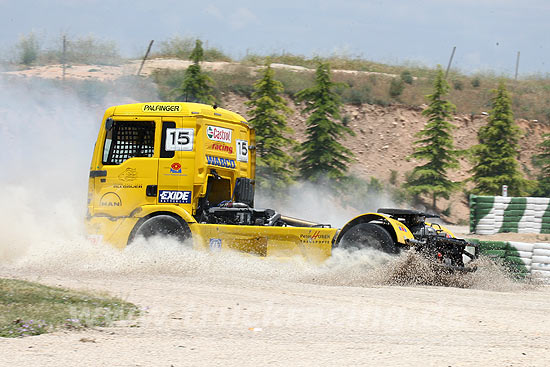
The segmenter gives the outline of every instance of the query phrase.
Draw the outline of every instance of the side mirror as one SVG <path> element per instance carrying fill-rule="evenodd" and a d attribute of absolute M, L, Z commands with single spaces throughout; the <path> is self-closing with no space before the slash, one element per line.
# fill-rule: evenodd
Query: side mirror
<path fill-rule="evenodd" d="M 110 117 L 106 119 L 105 124 L 105 128 L 108 132 L 109 131 L 112 129 L 114 122 L 114 120 Z"/>

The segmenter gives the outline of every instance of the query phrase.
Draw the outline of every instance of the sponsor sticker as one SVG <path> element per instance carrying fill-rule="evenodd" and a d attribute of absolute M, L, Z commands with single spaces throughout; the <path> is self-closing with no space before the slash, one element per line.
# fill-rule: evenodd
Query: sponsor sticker
<path fill-rule="evenodd" d="M 221 152 L 225 152 L 231 154 L 233 154 L 233 147 L 231 146 L 219 143 L 215 143 L 209 148 L 212 150 L 216 150 Z"/>
<path fill-rule="evenodd" d="M 116 189 L 141 189 L 142 187 L 142 185 L 140 184 L 133 184 L 135 185 L 129 184 L 125 184 L 123 185 L 114 185 L 112 186 Z"/>
<path fill-rule="evenodd" d="M 303 242 L 312 243 L 325 243 L 329 241 L 331 236 L 327 234 L 321 234 L 319 230 L 309 234 L 301 234 L 299 239 Z"/>
<path fill-rule="evenodd" d="M 217 157 L 206 155 L 207 164 L 224 168 L 236 169 L 236 164 L 235 160 Z"/>
<path fill-rule="evenodd" d="M 159 203 L 170 203 L 187 204 L 191 203 L 191 191 L 164 190 L 159 190 Z"/>
<path fill-rule="evenodd" d="M 217 252 L 221 251 L 222 244 L 222 240 L 217 238 L 211 238 L 209 241 L 209 246 L 211 251 L 213 252 Z"/>
<path fill-rule="evenodd" d="M 181 173 L 181 164 L 177 162 L 176 162 L 172 164 L 170 168 L 170 173 Z"/>
<path fill-rule="evenodd" d="M 118 176 L 119 180 L 123 181 L 124 182 L 130 182 L 136 180 L 137 176 L 137 169 L 128 167 Z"/>
<path fill-rule="evenodd" d="M 99 205 L 103 207 L 118 207 L 122 206 L 122 202 L 120 196 L 113 192 L 107 192 L 102 196 L 100 200 Z"/>
<path fill-rule="evenodd" d="M 180 112 L 180 105 L 168 104 L 144 104 L 142 108 L 143 113 L 144 112 Z"/>
<path fill-rule="evenodd" d="M 231 143 L 232 141 L 232 131 L 231 129 L 221 128 L 222 127 L 208 125 L 206 130 L 206 134 L 209 140 L 217 141 L 227 143 Z"/>

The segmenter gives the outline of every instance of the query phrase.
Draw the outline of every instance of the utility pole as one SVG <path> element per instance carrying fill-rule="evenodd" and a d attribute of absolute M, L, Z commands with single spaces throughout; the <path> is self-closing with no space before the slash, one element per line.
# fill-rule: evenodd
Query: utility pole
<path fill-rule="evenodd" d="M 447 78 L 449 70 L 450 70 L 451 64 L 455 53 L 456 47 L 457 46 L 454 46 L 449 61 L 446 71 L 445 75 L 445 79 Z"/>
<path fill-rule="evenodd" d="M 517 82 L 518 74 L 519 67 L 520 55 L 520 51 L 518 51 L 517 54 L 516 64 L 515 73 L 515 79 Z"/>
<path fill-rule="evenodd" d="M 67 36 L 63 35 L 62 44 L 62 80 L 65 81 L 66 67 L 66 37 Z"/>
<path fill-rule="evenodd" d="M 139 69 L 136 75 L 139 76 L 141 72 L 145 62 L 149 54 L 153 44 L 154 40 L 151 40 L 148 47 L 145 55 L 143 59 Z"/>

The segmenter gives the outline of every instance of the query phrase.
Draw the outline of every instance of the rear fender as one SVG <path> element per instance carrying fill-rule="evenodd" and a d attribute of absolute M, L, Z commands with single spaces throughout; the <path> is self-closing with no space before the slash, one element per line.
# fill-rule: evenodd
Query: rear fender
<path fill-rule="evenodd" d="M 395 242 L 406 245 L 406 239 L 414 239 L 414 237 L 410 230 L 402 223 L 398 221 L 379 213 L 366 213 L 356 217 L 350 221 L 341 229 L 335 242 L 336 245 L 346 232 L 354 226 L 358 224 L 371 222 L 375 221 L 386 229 L 390 234 Z"/>

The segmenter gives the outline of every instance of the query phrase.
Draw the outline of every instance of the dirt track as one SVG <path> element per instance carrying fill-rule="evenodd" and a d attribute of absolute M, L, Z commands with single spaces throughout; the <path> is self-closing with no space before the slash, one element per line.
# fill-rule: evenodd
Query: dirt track
<path fill-rule="evenodd" d="M 22 278 L 74 288 L 104 290 L 127 299 L 148 311 L 139 319 L 121 323 L 115 327 L 77 332 L 62 332 L 20 339 L 0 339 L 2 365 L 14 366 L 33 365 L 49 366 L 68 365 L 120 366 L 243 365 L 398 365 L 470 366 L 489 365 L 502 366 L 530 365 L 544 366 L 550 363 L 549 287 L 522 287 L 493 272 L 478 272 L 469 289 L 427 286 L 384 286 L 385 272 L 391 271 L 392 260 L 368 253 L 361 257 L 342 257 L 321 267 L 295 262 L 288 263 L 268 262 L 231 255 L 213 256 L 163 247 L 164 251 L 140 249 L 120 254 L 104 249 L 73 250 L 82 254 L 81 259 L 67 262 L 74 254 L 69 250 L 66 256 L 38 253 L 0 271 L 0 276 Z"/>

